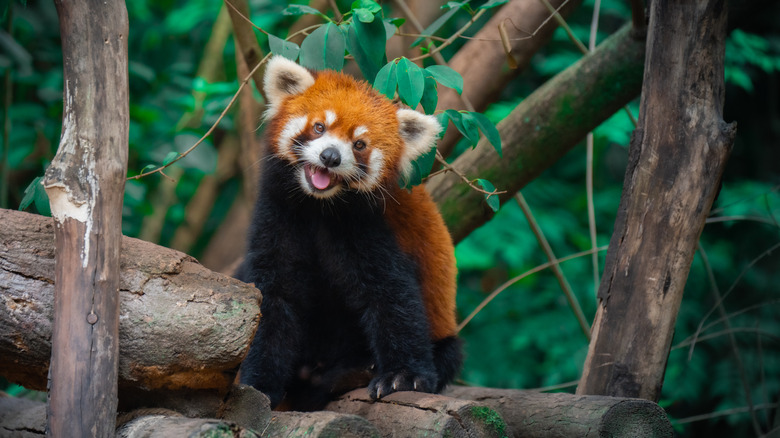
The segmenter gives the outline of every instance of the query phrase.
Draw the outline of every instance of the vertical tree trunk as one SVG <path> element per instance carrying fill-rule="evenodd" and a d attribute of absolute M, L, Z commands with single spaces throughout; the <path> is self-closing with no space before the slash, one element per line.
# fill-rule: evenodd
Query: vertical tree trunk
<path fill-rule="evenodd" d="M 651 7 L 639 125 L 632 138 L 622 197 L 599 291 L 599 304 L 592 330 L 592 339 L 577 393 L 641 398 L 658 401 L 676 319 L 696 245 L 719 187 L 721 177 L 732 145 L 736 127 L 722 121 L 724 94 L 724 54 L 727 10 L 724 0 L 688 1 L 654 0 Z"/>
<path fill-rule="evenodd" d="M 55 274 L 55 303 L 49 388 L 47 435 L 57 437 L 113 436 L 117 402 L 118 316 L 119 257 L 121 242 L 121 212 L 127 161 L 128 128 L 129 124 L 127 54 L 128 19 L 124 2 L 116 0 L 97 2 L 85 0 L 55 1 L 59 15 L 64 61 L 64 109 L 62 135 L 58 151 L 46 174 L 43 183 L 49 197 L 55 222 L 56 259 Z"/>

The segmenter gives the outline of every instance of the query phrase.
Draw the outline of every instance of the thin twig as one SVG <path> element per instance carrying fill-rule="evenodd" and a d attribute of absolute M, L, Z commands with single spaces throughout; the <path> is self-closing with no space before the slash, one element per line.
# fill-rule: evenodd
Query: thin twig
<path fill-rule="evenodd" d="M 264 57 L 250 72 L 242 81 L 238 89 L 220 115 L 205 134 L 194 144 L 185 151 L 180 154 L 173 160 L 167 164 L 152 170 L 127 178 L 127 180 L 133 179 L 137 180 L 143 177 L 156 173 L 160 173 L 164 175 L 162 171 L 185 157 L 210 136 L 235 102 L 243 88 L 248 84 L 256 70 L 260 68 L 270 56 L 270 54 Z"/>
<path fill-rule="evenodd" d="M 751 419 L 753 424 L 754 431 L 758 437 L 763 434 L 755 411 L 749 384 L 746 377 L 746 373 L 740 352 L 732 329 L 731 322 L 727 315 L 715 277 L 706 252 L 700 244 L 697 244 L 698 250 L 707 273 L 711 288 L 712 293 L 715 299 L 718 311 L 724 320 L 731 350 L 735 361 L 747 404 L 750 408 Z"/>
<path fill-rule="evenodd" d="M 445 171 L 450 171 L 456 174 L 463 181 L 476 191 L 489 196 L 497 195 L 506 193 L 506 191 L 501 191 L 495 190 L 491 192 L 485 190 L 475 185 L 473 181 L 468 179 L 463 173 L 459 171 L 447 162 L 443 157 L 437 149 L 436 154 L 436 159 L 445 169 Z"/>
<path fill-rule="evenodd" d="M 709 420 L 714 418 L 747 412 L 751 409 L 771 410 L 780 407 L 780 404 L 774 403 L 767 403 L 749 407 L 740 407 L 699 415 L 684 418 L 670 421 L 674 424 L 683 424 L 700 421 Z"/>
<path fill-rule="evenodd" d="M 557 259 L 551 247 L 521 192 L 517 192 L 515 198 L 517 202 L 524 214 L 540 246 L 551 263 L 553 263 L 551 269 L 557 280 L 568 302 L 571 309 L 575 316 L 586 339 L 590 342 L 591 336 L 591 328 L 571 287 L 559 265 L 556 263 Z"/>
<path fill-rule="evenodd" d="M 555 264 L 559 264 L 572 259 L 588 255 L 595 251 L 604 251 L 609 247 L 606 245 L 598 248 L 580 252 L 563 258 L 557 259 L 555 263 L 551 262 L 544 263 L 517 276 L 505 282 L 496 289 L 481 302 L 456 328 L 456 332 L 460 332 L 483 308 L 493 300 L 496 296 L 515 283 L 533 274 L 543 270 Z"/>
<path fill-rule="evenodd" d="M 241 11 L 237 9 L 237 7 L 232 4 L 230 0 L 224 0 L 225 4 L 227 4 L 232 10 L 244 20 L 246 21 L 253 27 L 261 32 L 266 35 L 271 35 L 266 31 L 252 22 L 250 18 L 246 17 Z"/>
<path fill-rule="evenodd" d="M 594 149 L 594 136 L 592 131 L 586 135 L 586 193 L 588 216 L 588 222 L 589 234 L 592 248 L 597 247 L 597 227 L 595 215 L 595 209 L 593 185 L 593 179 L 594 171 L 593 167 Z M 595 0 L 589 39 L 588 50 L 593 51 L 596 45 L 599 12 L 600 8 L 600 0 Z M 594 291 L 594 296 L 597 296 L 600 282 L 599 275 L 599 257 L 597 253 L 594 253 L 591 259 Z"/>

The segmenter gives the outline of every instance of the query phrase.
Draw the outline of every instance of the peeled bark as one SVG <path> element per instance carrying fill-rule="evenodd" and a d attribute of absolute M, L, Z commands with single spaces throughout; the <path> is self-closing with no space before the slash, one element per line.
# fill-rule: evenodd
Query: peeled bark
<path fill-rule="evenodd" d="M 64 107 L 62 135 L 58 151 L 46 172 L 43 183 L 49 198 L 56 226 L 57 261 L 53 271 L 57 280 L 54 295 L 54 316 L 52 339 L 47 434 L 54 436 L 111 436 L 114 429 L 113 417 L 117 404 L 117 384 L 119 303 L 117 291 L 121 240 L 121 217 L 128 148 L 129 110 L 127 53 L 128 19 L 124 2 L 114 0 L 97 3 L 85 0 L 55 1 L 58 12 L 63 51 Z"/>
<path fill-rule="evenodd" d="M 498 126 L 503 145 L 503 159 L 499 156 L 487 140 L 482 139 L 474 150 L 466 152 L 451 164 L 469 177 L 488 179 L 498 189 L 507 192 L 498 196 L 502 203 L 511 199 L 515 193 L 553 164 L 583 139 L 591 131 L 638 94 L 641 87 L 644 46 L 644 39 L 632 34 L 629 24 L 606 40 L 591 53 L 544 84 L 517 106 Z M 454 240 L 458 242 L 493 216 L 493 211 L 486 205 L 484 196 L 464 183 L 459 176 L 450 172 L 432 178 L 426 186 L 437 203 Z"/>
<path fill-rule="evenodd" d="M 119 359 L 119 386 L 124 390 L 123 405 L 129 403 L 135 390 L 141 403 L 151 403 L 179 392 L 192 400 L 196 391 L 210 391 L 224 395 L 234 379 L 239 365 L 246 354 L 259 321 L 260 292 L 249 285 L 203 268 L 196 260 L 182 253 L 125 236 L 122 242 L 121 269 L 117 276 L 120 297 L 119 340 L 121 355 Z M 52 219 L 13 210 L 0 210 L 0 297 L 0 333 L 0 374 L 9 380 L 32 389 L 45 390 L 49 359 L 54 286 L 54 227 Z"/>
<path fill-rule="evenodd" d="M 592 331 L 592 339 L 577 393 L 637 397 L 655 401 L 659 399 L 676 319 L 698 240 L 719 188 L 721 179 L 734 139 L 735 125 L 726 124 L 722 118 L 724 99 L 724 61 L 727 8 L 723 0 L 691 2 L 654 0 L 651 5 L 646 60 L 639 123 L 631 142 L 623 191 L 598 295 L 599 303 Z"/>

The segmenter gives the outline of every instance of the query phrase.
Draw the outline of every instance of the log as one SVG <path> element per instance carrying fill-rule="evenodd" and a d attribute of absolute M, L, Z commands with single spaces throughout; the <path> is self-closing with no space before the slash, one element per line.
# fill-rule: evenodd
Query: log
<path fill-rule="evenodd" d="M 498 197 L 502 203 L 511 199 L 515 193 L 535 178 L 581 141 L 587 134 L 637 95 L 640 91 L 644 58 L 644 39 L 632 33 L 631 26 L 627 25 L 606 40 L 592 52 L 541 86 L 516 107 L 497 127 L 503 142 L 502 159 L 484 137 L 473 150 L 458 157 L 451 165 L 471 178 L 483 178 L 492 182 L 498 190 L 507 191 Z M 455 243 L 493 217 L 493 212 L 485 203 L 484 195 L 465 185 L 459 176 L 449 172 L 432 177 L 425 186 L 437 203 Z"/>
<path fill-rule="evenodd" d="M 537 438 L 568 437 L 649 437 L 673 437 L 673 429 L 663 409 L 655 403 L 641 399 L 631 399 L 601 396 L 579 396 L 561 393 L 541 393 L 533 391 L 471 387 L 453 387 L 447 391 L 446 395 L 467 400 L 473 400 L 492 408 L 501 414 L 507 424 L 507 435 L 514 437 Z"/>
<path fill-rule="evenodd" d="M 434 437 L 506 437 L 506 425 L 500 414 L 493 409 L 482 403 L 457 399 L 440 395 L 415 392 L 397 392 L 376 401 L 370 399 L 365 387 L 350 392 L 327 405 L 326 410 L 335 412 L 358 415 L 365 418 L 375 426 L 383 437 L 429 436 Z"/>
<path fill-rule="evenodd" d="M 127 169 L 129 120 L 128 61 L 128 17 L 124 1 L 113 0 L 96 3 L 89 0 L 55 1 L 59 19 L 63 58 L 64 103 L 62 133 L 57 153 L 46 170 L 43 182 L 56 225 L 56 264 L 53 271 L 56 278 L 52 332 L 51 366 L 49 372 L 48 434 L 52 436 L 84 436 L 107 437 L 113 434 L 117 398 L 119 302 L 118 291 L 123 193 Z"/>
<path fill-rule="evenodd" d="M 705 221 L 719 190 L 722 175 L 733 144 L 737 126 L 723 122 L 722 116 L 725 95 L 724 59 L 728 9 L 722 0 L 687 2 L 654 0 L 650 6 L 647 48 L 639 122 L 631 141 L 623 190 L 598 295 L 599 302 L 592 330 L 592 338 L 577 393 L 643 398 L 656 401 L 660 396 L 675 324 L 688 274 Z"/>
<path fill-rule="evenodd" d="M 193 397 L 188 391 L 215 390 L 223 396 L 231 386 L 240 363 L 246 354 L 259 322 L 260 292 L 252 286 L 203 268 L 195 259 L 182 253 L 135 239 L 123 237 L 120 270 L 119 387 L 123 394 L 123 404 L 132 400 L 130 389 L 139 391 L 138 400 L 146 404 L 156 401 L 155 393 L 169 398 L 178 391 Z M 32 389 L 45 390 L 49 359 L 54 280 L 54 227 L 52 219 L 22 212 L 0 209 L 0 297 L 0 359 L 0 374 L 11 381 Z"/>

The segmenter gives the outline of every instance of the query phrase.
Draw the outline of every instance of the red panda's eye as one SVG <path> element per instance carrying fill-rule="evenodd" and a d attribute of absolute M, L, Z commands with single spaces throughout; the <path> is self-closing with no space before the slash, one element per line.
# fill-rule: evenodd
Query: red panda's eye
<path fill-rule="evenodd" d="M 314 130 L 317 134 L 321 134 L 325 132 L 325 127 L 322 123 L 318 122 L 317 121 L 314 125 Z"/>
<path fill-rule="evenodd" d="M 366 147 L 366 143 L 361 140 L 357 140 L 357 142 L 356 140 L 353 146 L 354 148 L 355 149 L 359 151 L 362 150 Z"/>

